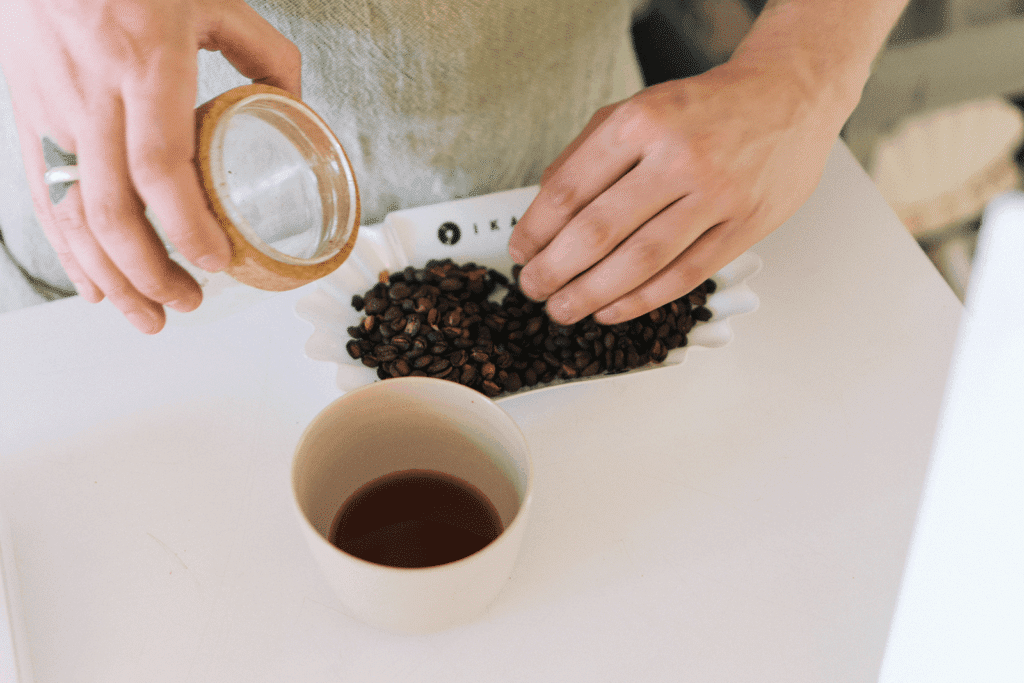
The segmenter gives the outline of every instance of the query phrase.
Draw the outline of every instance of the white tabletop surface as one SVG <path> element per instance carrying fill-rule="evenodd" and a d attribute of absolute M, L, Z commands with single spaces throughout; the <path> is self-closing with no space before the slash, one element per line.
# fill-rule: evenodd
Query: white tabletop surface
<path fill-rule="evenodd" d="M 535 508 L 522 556 L 506 590 L 482 619 L 460 629 L 424 637 L 390 636 L 345 617 L 321 577 L 291 515 L 287 475 L 291 451 L 306 422 L 336 395 L 333 367 L 302 355 L 311 327 L 292 312 L 304 290 L 276 295 L 224 319 L 201 325 L 173 325 L 153 338 L 136 333 L 110 306 L 71 299 L 0 316 L 0 501 L 8 518 L 22 593 L 23 619 L 37 682 L 476 681 L 874 681 L 878 674 L 917 510 L 962 307 L 844 147 L 837 145 L 817 192 L 793 218 L 755 248 L 765 267 L 750 283 L 762 302 L 759 311 L 733 320 L 734 340 L 722 349 L 694 349 L 679 367 L 502 401 L 525 432 L 536 462 Z"/>

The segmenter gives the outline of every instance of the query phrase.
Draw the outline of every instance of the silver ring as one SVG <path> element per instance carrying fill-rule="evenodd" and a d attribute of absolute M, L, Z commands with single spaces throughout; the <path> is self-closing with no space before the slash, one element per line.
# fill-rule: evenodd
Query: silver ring
<path fill-rule="evenodd" d="M 59 203 L 63 198 L 72 184 L 80 179 L 76 155 L 63 149 L 49 138 L 44 136 L 42 140 L 42 150 L 47 169 L 43 176 L 44 183 L 48 186 L 50 199 L 53 204 Z"/>
<path fill-rule="evenodd" d="M 54 185 L 60 183 L 72 183 L 80 180 L 79 169 L 77 165 L 69 165 L 65 166 L 58 166 L 48 169 L 44 174 L 44 182 L 48 185 Z"/>

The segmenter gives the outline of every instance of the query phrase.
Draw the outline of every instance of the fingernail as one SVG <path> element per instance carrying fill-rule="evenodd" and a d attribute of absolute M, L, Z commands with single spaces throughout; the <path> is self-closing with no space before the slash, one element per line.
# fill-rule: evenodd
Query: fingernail
<path fill-rule="evenodd" d="M 181 313 L 187 313 L 193 311 L 198 307 L 199 303 L 192 303 L 181 300 L 176 300 L 165 304 L 169 307 Z"/>
<path fill-rule="evenodd" d="M 529 271 L 525 268 L 520 272 L 518 282 L 520 291 L 529 299 L 533 301 L 541 301 L 542 299 L 537 297 L 533 294 L 531 294 L 532 288 L 532 278 Z"/>
<path fill-rule="evenodd" d="M 227 260 L 216 255 L 211 254 L 198 258 L 196 263 L 207 272 L 218 272 L 224 269 L 227 264 Z"/>
<path fill-rule="evenodd" d="M 149 334 L 154 334 L 160 330 L 162 326 L 161 322 L 156 319 L 150 312 L 139 311 L 126 312 L 126 316 L 131 324 L 144 333 Z"/>
<path fill-rule="evenodd" d="M 523 253 L 521 249 L 510 245 L 508 251 L 510 257 L 514 263 L 520 265 L 524 265 L 526 260 Z"/>
<path fill-rule="evenodd" d="M 611 305 L 594 313 L 594 320 L 602 325 L 613 325 L 622 322 L 619 320 L 620 314 L 617 306 Z"/>
<path fill-rule="evenodd" d="M 549 317 L 556 322 L 564 325 L 574 323 L 572 307 L 569 302 L 560 297 L 549 299 L 546 305 Z"/>
<path fill-rule="evenodd" d="M 91 303 L 97 303 L 103 298 L 96 289 L 97 288 L 81 283 L 73 282 L 76 292 L 85 300 Z"/>

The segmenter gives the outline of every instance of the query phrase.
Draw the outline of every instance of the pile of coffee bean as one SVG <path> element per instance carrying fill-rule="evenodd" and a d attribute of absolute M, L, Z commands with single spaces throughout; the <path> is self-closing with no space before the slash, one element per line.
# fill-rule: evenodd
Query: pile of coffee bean
<path fill-rule="evenodd" d="M 351 305 L 364 315 L 359 324 L 348 328 L 347 351 L 351 357 L 376 370 L 380 379 L 405 376 L 429 376 L 459 382 L 492 397 L 549 382 L 623 372 L 664 360 L 671 349 L 687 345 L 687 335 L 695 324 L 711 319 L 711 311 L 703 305 L 716 286 L 713 280 L 706 280 L 692 292 L 635 319 L 610 326 L 598 324 L 591 316 L 567 327 L 549 320 L 542 304 L 527 299 L 517 286 L 518 267 L 511 281 L 502 273 L 473 263 L 457 264 L 448 259 L 429 261 L 424 268 L 409 267 L 396 273 L 381 273 L 380 281 L 364 294 L 353 296 Z"/>

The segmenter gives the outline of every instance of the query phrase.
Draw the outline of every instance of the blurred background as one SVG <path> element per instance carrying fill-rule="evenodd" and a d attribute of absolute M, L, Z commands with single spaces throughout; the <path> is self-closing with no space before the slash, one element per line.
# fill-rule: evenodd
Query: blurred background
<path fill-rule="evenodd" d="M 1022 186 L 1024 123 L 1024 0 L 911 0 L 877 60 L 861 101 L 844 128 L 842 137 L 911 233 L 961 299 L 967 286 L 982 211 L 993 196 Z M 654 0 L 634 24 L 634 41 L 647 84 L 698 73 L 726 60 L 752 23 L 765 0 Z"/>

